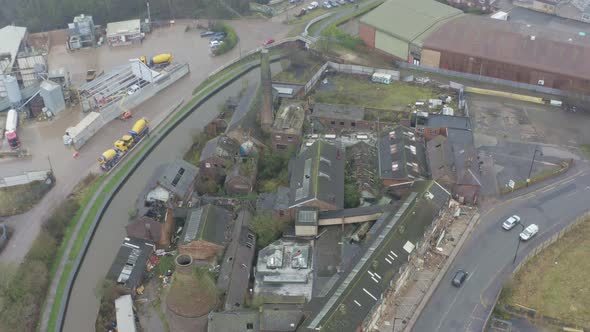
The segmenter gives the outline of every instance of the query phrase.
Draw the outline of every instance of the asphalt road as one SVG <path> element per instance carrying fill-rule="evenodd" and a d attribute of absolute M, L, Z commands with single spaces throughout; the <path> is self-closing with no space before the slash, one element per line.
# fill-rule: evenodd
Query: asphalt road
<path fill-rule="evenodd" d="M 496 204 L 487 211 L 483 211 L 481 219 L 470 238 L 458 254 L 414 326 L 413 331 L 417 332 L 446 331 L 481 331 L 489 312 L 493 308 L 495 298 L 513 267 L 513 261 L 521 228 L 517 226 L 510 231 L 503 230 L 500 226 L 501 222 L 511 215 L 518 214 L 525 226 L 534 223 L 540 226 L 540 232 L 529 241 L 520 243 L 517 262 L 542 242 L 572 222 L 578 217 L 588 211 L 588 202 L 587 198 L 590 193 L 590 169 L 586 163 L 582 162 L 567 173 L 550 183 L 545 183 L 518 196 Z M 451 285 L 452 277 L 458 269 L 464 269 L 471 275 L 460 289 Z"/>

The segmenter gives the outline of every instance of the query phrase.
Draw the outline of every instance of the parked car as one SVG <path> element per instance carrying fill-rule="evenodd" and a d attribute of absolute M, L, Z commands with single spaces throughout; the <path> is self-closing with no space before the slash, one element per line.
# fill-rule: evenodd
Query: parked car
<path fill-rule="evenodd" d="M 461 269 L 456 272 L 454 278 L 453 276 L 452 284 L 456 287 L 461 287 L 461 286 L 467 278 L 468 277 L 468 273 Z"/>
<path fill-rule="evenodd" d="M 510 217 L 502 223 L 502 228 L 506 229 L 504 230 L 509 230 L 513 228 L 516 224 L 520 223 L 521 218 L 517 215 L 514 215 Z"/>
<path fill-rule="evenodd" d="M 301 2 L 303 2 L 303 0 L 289 0 L 289 3 L 293 4 Z"/>
<path fill-rule="evenodd" d="M 211 42 L 210 40 L 209 46 L 214 49 L 215 48 L 219 47 L 223 42 L 223 41 L 216 40 L 212 40 Z"/>
<path fill-rule="evenodd" d="M 355 3 L 357 1 L 355 0 L 347 0 L 351 3 Z"/>
<path fill-rule="evenodd" d="M 539 229 L 539 227 L 535 224 L 531 224 L 525 228 L 520 234 L 519 236 L 521 240 L 526 241 L 528 240 L 538 233 Z"/>
<path fill-rule="evenodd" d="M 302 8 L 299 12 L 295 14 L 295 17 L 300 17 L 304 16 L 307 12 L 308 11 L 304 8 Z"/>
<path fill-rule="evenodd" d="M 274 39 L 270 38 L 266 40 L 265 40 L 262 45 L 265 46 L 267 46 L 272 44 L 276 41 Z"/>
<path fill-rule="evenodd" d="M 200 33 L 200 35 L 203 39 L 203 37 L 208 37 L 213 35 L 217 33 L 214 31 L 204 31 Z"/>
<path fill-rule="evenodd" d="M 133 86 L 130 86 L 127 92 L 128 95 L 132 95 L 140 89 L 139 85 L 135 84 L 131 85 Z"/>
<path fill-rule="evenodd" d="M 340 6 L 338 2 L 334 0 L 330 0 L 329 2 L 332 7 L 338 7 Z"/>
<path fill-rule="evenodd" d="M 331 4 L 327 1 L 326 1 L 323 3 L 323 7 L 326 9 L 328 9 L 332 8 Z"/>
<path fill-rule="evenodd" d="M 344 5 L 347 4 L 347 1 L 345 0 L 338 0 L 338 2 L 340 5 Z"/>
<path fill-rule="evenodd" d="M 319 3 L 315 1 L 313 2 L 312 2 L 308 5 L 307 9 L 309 10 L 313 10 L 319 7 Z"/>

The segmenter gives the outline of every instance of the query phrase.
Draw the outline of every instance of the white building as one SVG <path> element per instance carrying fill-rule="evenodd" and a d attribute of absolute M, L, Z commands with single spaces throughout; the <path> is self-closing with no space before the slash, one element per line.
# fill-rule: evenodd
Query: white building
<path fill-rule="evenodd" d="M 139 19 L 135 19 L 133 20 L 116 22 L 112 22 L 107 24 L 107 41 L 110 46 L 116 46 L 129 45 L 141 42 L 143 35 L 141 32 L 141 24 Z"/>

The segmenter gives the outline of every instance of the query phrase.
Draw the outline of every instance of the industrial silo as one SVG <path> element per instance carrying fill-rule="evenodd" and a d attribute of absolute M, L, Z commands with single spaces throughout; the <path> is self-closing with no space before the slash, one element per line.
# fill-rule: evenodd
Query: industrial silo
<path fill-rule="evenodd" d="M 42 97 L 45 105 L 53 114 L 57 114 L 65 109 L 65 103 L 63 94 L 61 86 L 58 84 L 48 80 L 46 80 L 41 83 L 40 89 L 41 88 L 40 94 Z"/>
<path fill-rule="evenodd" d="M 17 80 L 13 76 L 7 75 L 5 76 L 4 77 L 4 83 L 8 99 L 11 104 L 17 104 L 21 102 L 22 98 L 22 97 L 19 85 Z"/>

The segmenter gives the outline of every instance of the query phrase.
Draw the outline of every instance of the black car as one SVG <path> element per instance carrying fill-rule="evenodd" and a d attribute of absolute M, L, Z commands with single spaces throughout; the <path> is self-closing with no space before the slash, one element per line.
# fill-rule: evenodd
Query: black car
<path fill-rule="evenodd" d="M 225 35 L 214 35 L 211 39 L 210 37 L 210 42 L 213 41 L 223 41 L 225 39 Z"/>
<path fill-rule="evenodd" d="M 455 275 L 452 281 L 452 284 L 456 287 L 461 287 L 461 286 L 467 278 L 468 277 L 468 273 L 463 270 L 458 270 Z"/>
<path fill-rule="evenodd" d="M 200 36 L 203 37 L 207 37 L 215 35 L 217 33 L 214 31 L 205 31 L 201 32 Z"/>

